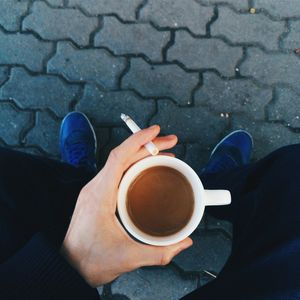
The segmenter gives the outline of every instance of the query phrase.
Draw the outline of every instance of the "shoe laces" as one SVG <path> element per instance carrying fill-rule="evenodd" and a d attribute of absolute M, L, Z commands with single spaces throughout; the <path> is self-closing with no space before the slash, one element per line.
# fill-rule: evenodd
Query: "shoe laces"
<path fill-rule="evenodd" d="M 88 141 L 85 142 L 81 133 L 80 132 L 76 132 L 72 134 L 72 136 L 66 141 L 66 145 L 68 156 L 68 161 L 72 164 L 78 166 L 90 166 L 92 167 L 95 162 L 93 158 L 91 162 L 91 159 L 92 155 L 91 150 L 91 146 L 90 146 Z"/>

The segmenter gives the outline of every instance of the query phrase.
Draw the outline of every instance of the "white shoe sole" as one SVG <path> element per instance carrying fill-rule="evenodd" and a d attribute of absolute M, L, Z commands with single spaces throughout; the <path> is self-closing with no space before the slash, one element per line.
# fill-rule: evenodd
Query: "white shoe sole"
<path fill-rule="evenodd" d="M 253 148 L 254 142 L 252 137 L 247 131 L 243 130 L 236 130 L 232 132 L 223 138 L 214 148 L 211 153 L 210 157 L 212 157 L 212 156 L 219 146 L 229 137 L 234 134 L 238 132 L 242 132 L 246 134 L 250 137 L 252 146 Z"/>

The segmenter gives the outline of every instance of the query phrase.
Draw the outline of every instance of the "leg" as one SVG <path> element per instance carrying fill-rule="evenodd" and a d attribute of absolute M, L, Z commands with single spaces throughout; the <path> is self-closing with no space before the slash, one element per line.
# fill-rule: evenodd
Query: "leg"
<path fill-rule="evenodd" d="M 58 245 L 61 243 L 68 225 L 78 195 L 82 187 L 94 175 L 83 168 L 76 168 L 67 164 L 6 149 L 0 147 L 0 213 L 1 215 L 0 222 L 6 226 L 7 234 L 0 236 L 0 259 L 2 260 L 15 251 L 33 234 L 39 230 L 46 234 L 53 244 Z"/>
<path fill-rule="evenodd" d="M 300 273 L 299 269 L 300 253 L 300 203 L 299 199 L 300 185 L 299 177 L 300 163 L 300 144 L 279 149 L 257 163 L 215 175 L 208 175 L 203 178 L 205 188 L 228 188 L 232 194 L 232 205 L 220 211 L 220 215 L 225 215 L 233 221 L 233 248 L 231 256 L 217 279 L 204 287 L 187 296 L 186 300 L 194 297 L 198 299 L 297 299 L 300 295 Z"/>

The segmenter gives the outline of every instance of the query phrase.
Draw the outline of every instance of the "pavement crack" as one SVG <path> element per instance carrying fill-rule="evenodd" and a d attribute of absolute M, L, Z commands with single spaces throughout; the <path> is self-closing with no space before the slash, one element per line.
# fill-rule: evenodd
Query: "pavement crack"
<path fill-rule="evenodd" d="M 285 22 L 285 30 L 278 38 L 278 45 L 279 49 L 286 53 L 291 52 L 293 52 L 293 50 L 289 50 L 285 48 L 284 47 L 284 39 L 290 34 L 291 30 L 291 25 L 289 21 L 287 19 Z"/>
<path fill-rule="evenodd" d="M 143 8 L 147 5 L 148 1 L 149 0 L 143 0 L 137 7 L 135 11 L 135 16 L 136 20 L 139 20 L 140 16 L 140 13 Z"/>
<path fill-rule="evenodd" d="M 212 17 L 206 25 L 206 36 L 207 38 L 211 37 L 211 26 L 218 18 L 219 14 L 217 5 L 215 5 L 213 11 L 213 15 Z"/>
<path fill-rule="evenodd" d="M 167 52 L 175 43 L 175 30 L 170 30 L 170 38 L 168 42 L 166 44 L 162 49 L 162 54 L 163 62 L 167 62 Z"/>

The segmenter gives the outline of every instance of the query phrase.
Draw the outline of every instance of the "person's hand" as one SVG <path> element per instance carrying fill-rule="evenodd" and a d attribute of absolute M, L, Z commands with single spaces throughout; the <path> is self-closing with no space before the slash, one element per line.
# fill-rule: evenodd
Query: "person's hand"
<path fill-rule="evenodd" d="M 139 160 L 149 155 L 149 154 L 143 145 L 152 140 L 160 150 L 171 149 L 177 142 L 177 137 L 173 135 L 162 137 L 157 137 L 160 130 L 159 126 L 153 126 L 137 133 L 131 136 L 119 146 L 112 150 L 104 167 L 80 192 L 70 225 L 64 240 L 62 248 L 62 253 L 70 263 L 83 277 L 91 286 L 95 287 L 111 281 L 123 273 L 130 271 L 142 266 L 157 265 L 167 265 L 175 255 L 192 245 L 192 240 L 188 238 L 176 244 L 163 247 L 146 245 L 133 240 L 125 231 L 115 215 L 118 187 L 124 172 L 133 164 Z"/>

